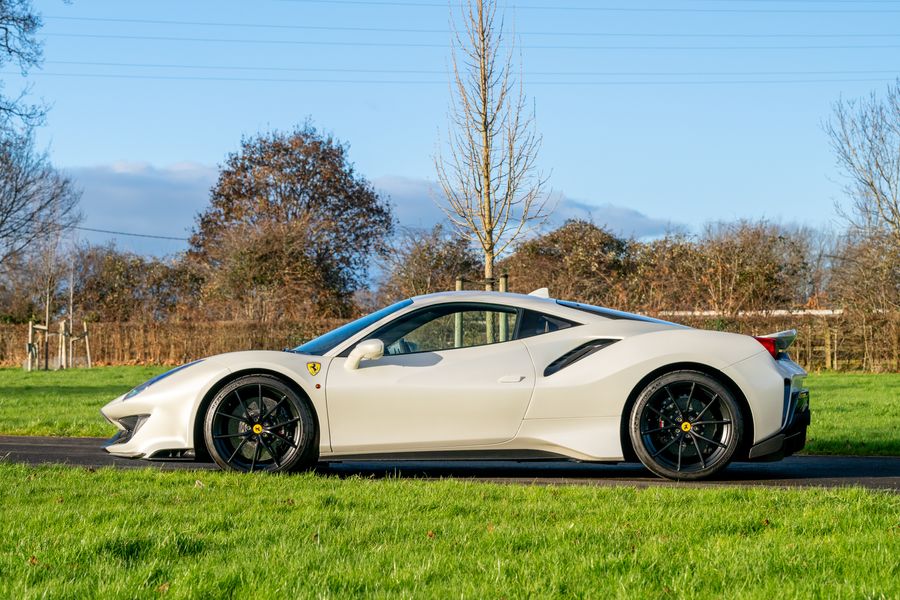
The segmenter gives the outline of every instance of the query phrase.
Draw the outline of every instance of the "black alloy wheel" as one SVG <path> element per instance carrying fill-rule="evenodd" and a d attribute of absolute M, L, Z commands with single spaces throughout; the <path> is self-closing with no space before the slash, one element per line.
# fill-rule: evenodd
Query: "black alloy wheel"
<path fill-rule="evenodd" d="M 225 386 L 214 398 L 207 411 L 204 426 L 204 435 L 207 448 L 214 461 L 225 470 L 245 472 L 263 471 L 278 472 L 307 468 L 314 465 L 318 457 L 318 438 L 315 420 L 307 400 L 278 378 L 267 375 L 250 375 L 238 379 Z"/>
<path fill-rule="evenodd" d="M 701 372 L 684 370 L 666 374 L 651 382 L 638 397 L 631 412 L 630 435 L 634 449 L 642 463 L 651 471 L 665 478 L 681 480 L 695 480 L 709 477 L 727 466 L 739 445 L 743 434 L 743 420 L 741 410 L 732 393 L 715 379 Z"/>

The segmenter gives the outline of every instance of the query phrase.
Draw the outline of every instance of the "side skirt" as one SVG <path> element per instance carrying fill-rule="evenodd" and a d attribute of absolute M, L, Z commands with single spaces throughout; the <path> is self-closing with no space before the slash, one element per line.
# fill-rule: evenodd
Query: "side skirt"
<path fill-rule="evenodd" d="M 554 461 L 587 462 L 549 451 L 529 450 L 444 450 L 436 451 L 401 452 L 379 453 L 347 454 L 322 456 L 319 462 L 358 462 L 381 461 Z M 597 461 L 597 464 L 617 464 L 617 461 L 607 463 L 603 461 Z"/>

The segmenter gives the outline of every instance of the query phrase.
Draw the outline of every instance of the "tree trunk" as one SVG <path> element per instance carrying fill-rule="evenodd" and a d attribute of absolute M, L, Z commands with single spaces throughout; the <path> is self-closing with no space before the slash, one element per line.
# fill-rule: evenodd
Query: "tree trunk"
<path fill-rule="evenodd" d="M 485 291 L 493 291 L 494 287 L 494 280 L 493 276 L 494 272 L 493 256 L 485 250 L 485 266 L 484 270 L 485 276 Z M 486 340 L 488 344 L 494 343 L 495 339 L 494 332 L 494 313 L 487 311 L 485 314 Z"/>

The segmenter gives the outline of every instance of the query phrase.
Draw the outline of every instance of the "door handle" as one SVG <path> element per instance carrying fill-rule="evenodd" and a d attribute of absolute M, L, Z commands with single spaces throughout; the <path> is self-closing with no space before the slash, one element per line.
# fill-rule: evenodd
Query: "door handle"
<path fill-rule="evenodd" d="M 502 377 L 498 381 L 498 383 L 517 383 L 525 379 L 525 376 L 521 375 L 507 375 Z"/>

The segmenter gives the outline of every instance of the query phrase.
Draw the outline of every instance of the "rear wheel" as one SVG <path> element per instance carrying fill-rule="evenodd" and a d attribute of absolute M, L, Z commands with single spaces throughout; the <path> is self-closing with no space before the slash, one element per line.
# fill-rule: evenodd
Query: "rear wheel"
<path fill-rule="evenodd" d="M 728 465 L 740 443 L 743 432 L 741 409 L 732 393 L 715 379 L 701 372 L 685 370 L 666 374 L 651 382 L 639 395 L 633 407 L 630 419 L 630 436 L 635 451 L 642 463 L 654 473 L 666 478 L 682 480 L 695 480 L 710 477 Z"/>
<path fill-rule="evenodd" d="M 280 472 L 310 467 L 315 464 L 318 456 L 316 423 L 307 400 L 278 378 L 267 375 L 249 375 L 236 380 L 227 385 L 215 396 L 208 409 L 204 424 L 204 435 L 207 448 L 214 461 L 223 469 L 243 472 L 264 471 Z"/>

